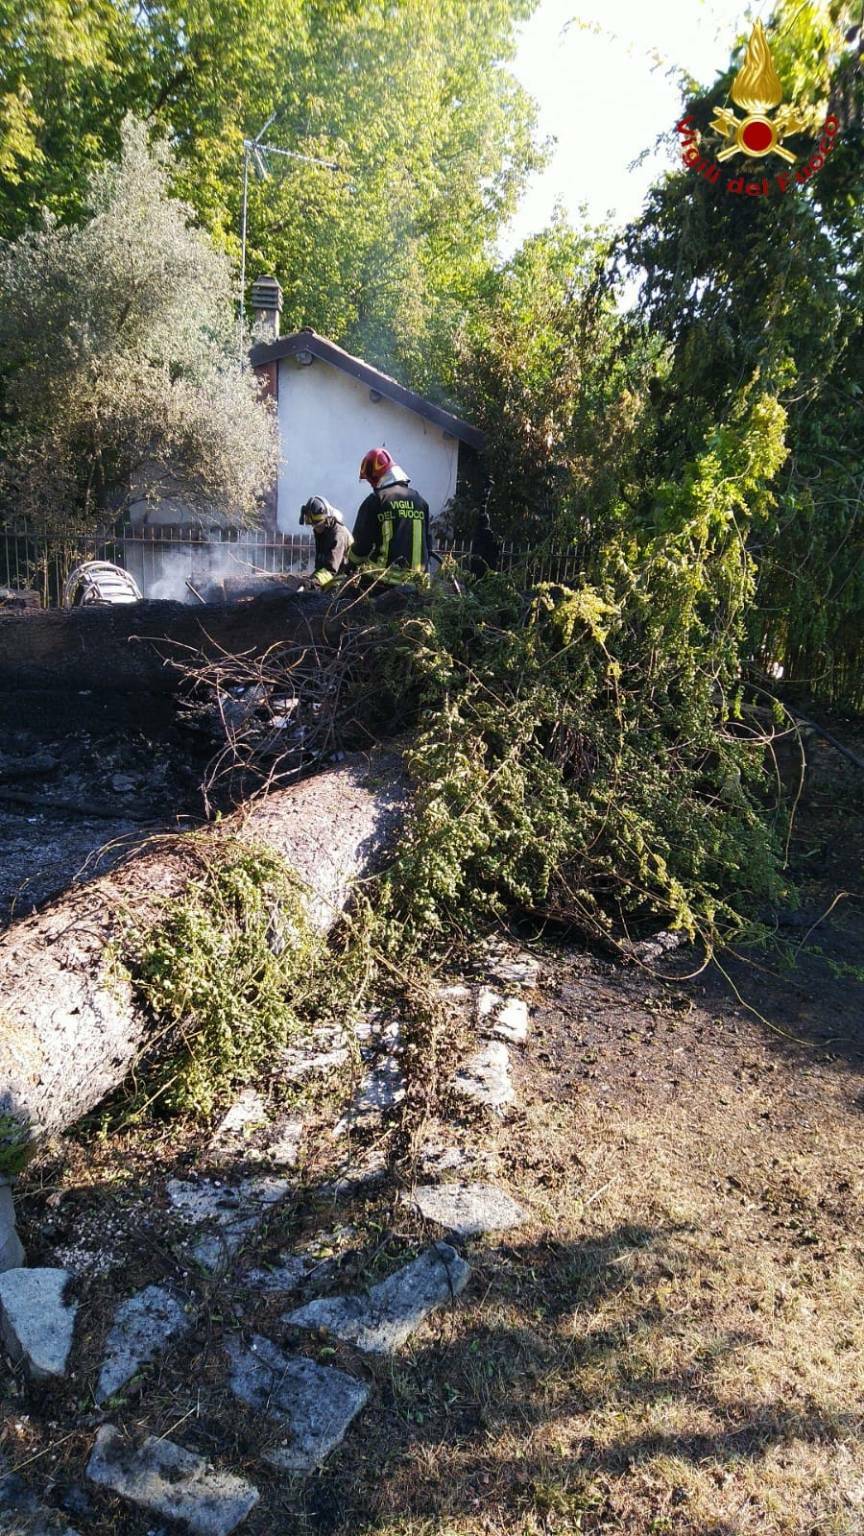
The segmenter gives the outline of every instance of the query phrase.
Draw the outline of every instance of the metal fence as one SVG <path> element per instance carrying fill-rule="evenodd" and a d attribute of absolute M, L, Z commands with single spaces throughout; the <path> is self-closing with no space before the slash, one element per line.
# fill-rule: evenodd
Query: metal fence
<path fill-rule="evenodd" d="M 310 570 L 313 562 L 313 540 L 310 535 L 281 533 L 272 530 L 171 525 L 143 527 L 125 524 L 105 534 L 45 534 L 24 525 L 0 527 L 0 587 L 37 589 L 44 607 L 59 607 L 66 578 L 77 563 L 94 559 L 110 561 L 130 571 L 145 597 L 190 600 L 197 587 L 225 577 Z M 588 552 L 585 544 L 559 549 L 526 550 L 511 542 L 501 544 L 497 566 L 507 571 L 523 567 L 527 581 L 567 581 L 580 575 Z M 467 567 L 471 557 L 470 545 L 439 541 L 434 552 L 442 557 L 451 556 L 461 567 Z"/>
<path fill-rule="evenodd" d="M 284 534 L 269 530 L 171 525 L 145 527 L 124 525 L 106 534 L 80 534 L 46 535 L 23 526 L 0 528 L 0 586 L 38 589 L 44 607 L 60 606 L 64 582 L 72 569 L 84 560 L 109 560 L 129 571 L 146 597 L 190 600 L 190 587 L 227 576 L 296 572 L 310 568 L 313 542 L 310 535 Z"/>

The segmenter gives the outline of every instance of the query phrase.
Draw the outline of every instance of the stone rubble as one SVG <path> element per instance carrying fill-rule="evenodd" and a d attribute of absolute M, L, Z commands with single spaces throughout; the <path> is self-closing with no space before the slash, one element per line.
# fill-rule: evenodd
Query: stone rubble
<path fill-rule="evenodd" d="M 347 1161 L 336 1178 L 322 1185 L 318 1192 L 323 1196 L 337 1200 L 350 1200 L 367 1193 L 385 1181 L 389 1172 L 389 1166 L 383 1151 L 374 1151 L 358 1162 L 355 1158 Z"/>
<path fill-rule="evenodd" d="M 485 988 L 478 994 L 477 1015 L 482 1033 L 490 1037 L 499 1038 L 514 1044 L 523 1044 L 528 1037 L 529 1021 L 527 1004 L 522 999 L 514 997 L 505 998 L 491 989 Z"/>
<path fill-rule="evenodd" d="M 237 1281 L 251 1295 L 240 1305 L 252 1321 L 261 1296 L 283 1296 L 295 1305 L 279 1321 L 292 1329 L 322 1330 L 367 1354 L 391 1356 L 406 1343 L 434 1309 L 452 1304 L 469 1282 L 471 1266 L 448 1242 L 438 1242 L 364 1293 L 320 1296 L 350 1256 L 325 1247 L 318 1263 L 314 1247 L 278 1254 L 272 1264 L 246 1268 Z M 249 1164 L 264 1165 L 253 1177 L 171 1179 L 165 1188 L 193 1259 L 213 1274 L 222 1269 L 294 1187 L 287 1179 L 266 1174 L 265 1166 L 284 1171 L 297 1165 L 304 1123 L 297 1115 L 273 1118 L 265 1096 L 250 1087 L 238 1096 L 212 1135 L 207 1151 L 213 1163 L 245 1171 Z M 287 1473 L 310 1474 L 338 1446 L 370 1398 L 371 1386 L 341 1369 L 283 1351 L 263 1335 L 226 1340 L 231 1392 L 272 1426 L 261 1453 L 264 1462 Z M 251 1483 L 166 1439 L 152 1436 L 136 1448 L 110 1423 L 99 1429 L 87 1469 L 89 1480 L 196 1536 L 229 1536 L 246 1518 L 260 1497 Z M 482 980 L 440 986 L 437 999 L 465 1022 L 475 1018 L 482 1041 L 450 1082 L 456 1094 L 476 1105 L 500 1111 L 515 1100 L 509 1045 L 524 1045 L 530 1029 L 529 1009 L 519 992 L 536 984 L 540 968 L 533 956 L 502 943 L 491 947 Z M 9 1181 L 0 1178 L 0 1333 L 9 1353 L 40 1380 L 65 1374 L 77 1308 L 63 1300 L 69 1270 L 21 1269 L 25 1256 L 16 1232 Z M 329 1026 L 282 1053 L 282 1079 L 294 1083 L 360 1058 L 366 1072 L 332 1135 L 376 1125 L 406 1094 L 401 1059 L 403 1032 L 399 1021 L 374 1009 L 349 1030 Z M 490 1154 L 462 1145 L 464 1131 L 441 1123 L 418 1156 L 417 1169 L 429 1181 L 400 1196 L 402 1203 L 459 1240 L 520 1226 L 529 1216 L 506 1191 L 486 1182 L 439 1182 L 469 1167 L 490 1166 Z M 111 1398 L 192 1325 L 181 1299 L 163 1284 L 152 1284 L 123 1301 L 115 1312 L 95 1393 L 97 1404 Z M 77 1536 L 61 1514 L 46 1508 L 0 1465 L 0 1536 Z M 389 1175 L 387 1157 L 377 1145 L 360 1161 L 347 1157 L 343 1172 L 317 1192 L 339 1198 L 364 1193 Z M 160 1524 L 152 1536 L 168 1536 Z"/>
<path fill-rule="evenodd" d="M 491 980 L 506 984 L 516 983 L 531 987 L 536 986 L 539 978 L 540 965 L 533 955 L 524 951 L 517 951 L 505 945 L 495 945 L 490 947 L 484 962 L 484 970 Z"/>
<path fill-rule="evenodd" d="M 477 1159 L 465 1149 L 452 1145 L 428 1144 L 420 1152 L 418 1158 L 418 1167 L 425 1176 L 434 1178 L 444 1173 L 459 1171 Z"/>
<path fill-rule="evenodd" d="M 32 1379 L 41 1380 L 64 1376 L 72 1341 L 77 1305 L 64 1301 L 64 1294 L 71 1275 L 68 1270 L 48 1268 L 8 1270 L 0 1276 L 0 1335 L 13 1363 L 22 1361 Z"/>
<path fill-rule="evenodd" d="M 328 1332 L 368 1353 L 392 1354 L 411 1336 L 432 1309 L 451 1302 L 465 1287 L 470 1276 L 470 1267 L 450 1246 L 438 1243 L 365 1294 L 317 1299 L 286 1315 L 281 1321 L 292 1326 L 309 1329 L 325 1328 Z"/>
<path fill-rule="evenodd" d="M 149 1437 L 138 1450 L 129 1446 L 115 1426 L 105 1425 L 98 1431 L 86 1474 L 95 1485 L 107 1488 L 134 1504 L 183 1524 L 196 1536 L 229 1536 L 246 1517 L 259 1499 L 258 1491 L 249 1483 L 233 1474 L 216 1470 L 203 1458 L 164 1438 Z"/>
<path fill-rule="evenodd" d="M 294 1168 L 297 1163 L 304 1122 L 297 1116 L 282 1116 L 271 1122 L 266 1101 L 255 1089 L 246 1089 L 230 1108 L 217 1128 L 208 1146 L 211 1159 L 219 1164 L 240 1161 L 269 1164 L 281 1168 Z"/>
<path fill-rule="evenodd" d="M 122 1302 L 115 1313 L 114 1321 L 106 1342 L 106 1355 L 100 1372 L 95 1401 L 100 1404 L 120 1390 L 141 1368 L 159 1355 L 172 1339 L 182 1335 L 190 1327 L 190 1320 L 180 1301 L 165 1287 L 151 1285 Z"/>
<path fill-rule="evenodd" d="M 323 1075 L 347 1062 L 350 1055 L 350 1046 L 343 1030 L 329 1026 L 323 1026 L 312 1031 L 309 1039 L 298 1045 L 286 1047 L 281 1056 L 281 1076 L 288 1082 L 298 1082 L 308 1077 Z"/>
<path fill-rule="evenodd" d="M 304 1257 L 288 1255 L 284 1255 L 270 1268 L 254 1268 L 241 1275 L 242 1284 L 246 1287 L 266 1293 L 286 1294 L 300 1287 L 310 1268 L 310 1262 Z"/>
<path fill-rule="evenodd" d="M 467 1004 L 471 997 L 471 992 L 469 987 L 461 983 L 444 985 L 438 988 L 436 994 L 440 1002 L 457 1004 L 457 1006 Z"/>
<path fill-rule="evenodd" d="M 16 1229 L 14 1205 L 11 1189 L 7 1179 L 0 1177 L 0 1273 L 21 1267 L 25 1262 L 25 1253 Z"/>
<path fill-rule="evenodd" d="M 292 1188 L 290 1181 L 267 1176 L 243 1179 L 236 1187 L 208 1179 L 189 1181 L 171 1179 L 166 1186 L 169 1201 L 184 1221 L 192 1226 L 212 1228 L 197 1239 L 191 1250 L 193 1259 L 210 1272 L 218 1271 L 257 1229 L 272 1208 L 289 1194 Z"/>
<path fill-rule="evenodd" d="M 419 1186 L 402 1196 L 402 1202 L 418 1209 L 424 1218 L 437 1223 L 462 1238 L 481 1234 L 488 1231 L 506 1230 L 522 1224 L 528 1219 L 527 1214 L 509 1194 L 493 1185 L 482 1183 L 467 1184 L 446 1184 Z"/>
<path fill-rule="evenodd" d="M 512 1081 L 509 1052 L 505 1043 L 494 1039 L 474 1053 L 457 1073 L 452 1081 L 452 1087 L 459 1096 L 479 1106 L 495 1110 L 500 1110 L 513 1102 L 515 1095 Z"/>
<path fill-rule="evenodd" d="M 376 1123 L 385 1113 L 398 1105 L 405 1097 L 405 1082 L 401 1064 L 397 1055 L 389 1054 L 381 1058 L 362 1080 L 349 1108 L 331 1132 L 336 1139 L 351 1129 Z"/>
<path fill-rule="evenodd" d="M 283 1429 L 284 1441 L 265 1447 L 262 1458 L 271 1465 L 291 1473 L 313 1472 L 343 1439 L 354 1417 L 363 1409 L 370 1395 L 369 1386 L 344 1372 L 303 1357 L 287 1357 L 269 1339 L 255 1335 L 248 1347 L 235 1338 L 228 1341 L 227 1349 L 232 1368 L 230 1380 L 231 1389 L 240 1400 Z"/>

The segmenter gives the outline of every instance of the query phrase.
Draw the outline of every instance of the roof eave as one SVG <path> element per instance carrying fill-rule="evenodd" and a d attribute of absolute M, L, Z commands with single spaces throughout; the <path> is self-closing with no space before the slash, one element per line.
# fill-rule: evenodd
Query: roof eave
<path fill-rule="evenodd" d="M 287 335 L 269 343 L 261 343 L 251 349 L 250 358 L 253 367 L 260 368 L 304 351 L 354 377 L 389 400 L 423 417 L 460 441 L 480 452 L 485 445 L 485 434 L 452 413 L 401 385 L 393 379 L 314 332 L 304 331 Z"/>

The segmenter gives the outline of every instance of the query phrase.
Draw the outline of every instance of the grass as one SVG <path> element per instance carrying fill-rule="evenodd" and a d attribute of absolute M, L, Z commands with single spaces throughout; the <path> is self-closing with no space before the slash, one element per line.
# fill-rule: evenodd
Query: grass
<path fill-rule="evenodd" d="M 304 1339 L 303 1350 L 370 1381 L 374 1398 L 342 1448 L 312 1479 L 286 1482 L 261 1466 L 261 1422 L 241 1413 L 225 1391 L 222 1340 L 226 1329 L 254 1328 L 290 1347 L 278 1298 L 252 1304 L 241 1288 L 207 1296 L 192 1339 L 130 1392 L 113 1418 L 161 1435 L 183 1418 L 180 1441 L 250 1475 L 263 1497 L 245 1526 L 250 1536 L 281 1529 L 402 1536 L 533 1536 L 580 1532 L 708 1536 L 857 1536 L 864 1518 L 864 1313 L 860 1200 L 864 1169 L 856 1095 L 862 1086 L 858 1066 L 821 1050 L 800 1059 L 718 997 L 580 963 L 561 963 L 562 995 L 547 996 L 520 1073 L 520 1107 L 507 1124 L 461 1127 L 478 1156 L 474 1175 L 505 1184 L 528 1208 L 527 1226 L 471 1245 L 474 1278 L 459 1307 L 439 1313 L 394 1361 L 358 1356 L 325 1340 Z M 348 1255 L 333 1289 L 356 1289 L 375 1282 L 436 1234 L 398 1204 L 395 1183 L 338 1210 L 320 1194 L 332 1157 L 330 1102 L 307 1154 L 296 1200 L 275 1217 L 256 1260 L 317 1240 Z M 101 1495 L 89 1532 L 139 1535 L 139 1517 Z M 29 1455 L 70 1428 L 75 1383 L 51 1401 L 52 1431 L 24 1439 Z M 55 1477 L 79 1475 L 91 1431 L 58 1447 Z M 79 1382 L 97 1366 L 102 1320 L 78 1363 Z"/>

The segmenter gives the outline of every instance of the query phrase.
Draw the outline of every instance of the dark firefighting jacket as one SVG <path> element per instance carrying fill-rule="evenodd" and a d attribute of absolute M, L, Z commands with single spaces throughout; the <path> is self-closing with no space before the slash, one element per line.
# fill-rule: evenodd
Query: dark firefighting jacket
<path fill-rule="evenodd" d="M 315 568 L 312 578 L 313 583 L 320 587 L 328 586 L 346 567 L 346 560 L 352 544 L 352 535 L 342 522 L 341 515 L 335 512 L 325 518 L 313 528 L 315 542 Z"/>
<path fill-rule="evenodd" d="M 354 528 L 354 541 L 348 557 L 349 568 L 378 572 L 388 571 L 389 579 L 399 579 L 399 572 L 426 573 L 429 560 L 429 505 L 410 484 L 398 483 L 374 490 L 363 502 L 358 511 Z"/>

